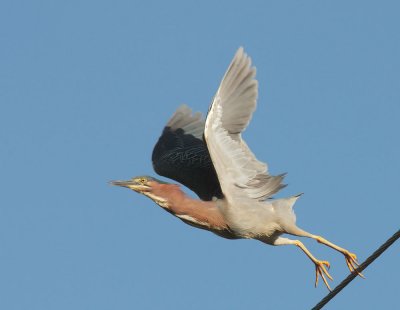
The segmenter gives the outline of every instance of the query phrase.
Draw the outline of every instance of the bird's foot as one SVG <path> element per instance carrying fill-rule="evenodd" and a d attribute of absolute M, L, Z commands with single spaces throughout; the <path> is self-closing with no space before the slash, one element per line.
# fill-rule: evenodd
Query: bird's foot
<path fill-rule="evenodd" d="M 319 280 L 319 276 L 321 276 L 322 279 L 330 292 L 331 290 L 326 278 L 327 276 L 330 280 L 334 280 L 328 272 L 326 268 L 330 269 L 330 265 L 328 261 L 321 261 L 317 260 L 313 262 L 315 263 L 316 273 L 315 288 L 317 285 Z"/>
<path fill-rule="evenodd" d="M 343 254 L 345 257 L 346 263 L 351 273 L 355 273 L 359 276 L 363 278 L 365 278 L 362 273 L 357 270 L 357 269 L 359 266 L 358 259 L 357 261 L 357 257 L 355 254 L 348 252 L 350 251 L 345 250 L 343 253 Z"/>
<path fill-rule="evenodd" d="M 347 250 L 332 243 L 320 236 L 314 236 L 313 234 L 312 238 L 316 240 L 318 242 L 326 245 L 338 251 L 344 255 L 346 260 L 346 263 L 351 273 L 355 273 L 359 276 L 363 278 L 365 277 L 357 270 L 357 269 L 359 265 L 355 254 L 351 253 Z"/>

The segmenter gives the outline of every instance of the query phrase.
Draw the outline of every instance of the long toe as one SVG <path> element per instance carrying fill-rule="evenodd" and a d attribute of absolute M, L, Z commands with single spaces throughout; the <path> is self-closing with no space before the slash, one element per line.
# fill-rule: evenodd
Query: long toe
<path fill-rule="evenodd" d="M 356 269 L 359 267 L 359 264 L 357 260 L 357 256 L 354 254 L 347 251 L 344 253 L 343 253 L 345 257 L 346 263 L 350 271 L 350 272 L 355 273 L 359 276 L 363 278 L 366 278 L 362 275 L 363 274 Z"/>
<path fill-rule="evenodd" d="M 331 289 L 326 278 L 327 277 L 329 278 L 327 279 L 333 280 L 333 279 L 329 273 L 326 268 L 329 268 L 330 266 L 329 262 L 325 261 L 317 261 L 315 262 L 316 274 L 315 286 L 317 286 L 319 278 L 320 276 L 328 289 L 330 292 L 331 290 Z"/>

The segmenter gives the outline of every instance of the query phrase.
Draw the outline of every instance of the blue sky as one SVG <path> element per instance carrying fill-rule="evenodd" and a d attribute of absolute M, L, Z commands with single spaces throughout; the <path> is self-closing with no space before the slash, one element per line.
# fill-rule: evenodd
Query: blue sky
<path fill-rule="evenodd" d="M 309 309 L 328 293 L 324 286 L 313 288 L 314 266 L 296 247 L 273 247 L 249 240 L 229 241 L 185 225 L 159 208 L 148 199 L 135 193 L 108 185 L 107 181 L 145 174 L 154 175 L 150 160 L 152 149 L 166 121 L 181 103 L 187 103 L 195 110 L 205 112 L 236 49 L 243 45 L 255 64 L 260 87 L 258 108 L 244 137 L 259 159 L 268 162 L 272 173 L 289 172 L 286 181 L 289 185 L 278 196 L 282 197 L 304 192 L 295 209 L 300 227 L 325 237 L 355 252 L 362 261 L 399 228 L 400 209 L 397 200 L 400 169 L 399 159 L 400 105 L 400 35 L 399 4 L 395 1 L 227 1 L 5 1 L 0 4 L 0 239 L 0 309 Z M 399 246 L 398 242 L 365 271 L 366 280 L 356 279 L 325 308 L 330 309 L 366 309 L 389 308 L 397 305 Z M 343 256 L 310 240 L 303 240 L 314 256 L 331 262 L 332 288 L 348 274 Z"/>

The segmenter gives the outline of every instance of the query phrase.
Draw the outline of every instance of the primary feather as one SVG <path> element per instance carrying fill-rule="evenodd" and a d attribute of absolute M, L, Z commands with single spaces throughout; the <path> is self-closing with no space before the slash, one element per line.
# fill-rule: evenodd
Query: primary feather
<path fill-rule="evenodd" d="M 229 200 L 229 196 L 246 195 L 249 199 L 264 200 L 270 197 L 284 186 L 282 182 L 284 175 L 273 176 L 268 173 L 267 164 L 258 160 L 242 138 L 241 134 L 248 125 L 255 110 L 258 92 L 258 84 L 255 79 L 256 69 L 252 67 L 250 58 L 240 48 L 237 52 L 227 71 L 213 100 L 207 116 L 205 128 L 205 139 L 224 194 Z M 234 189 L 240 188 L 244 191 L 238 191 Z"/>

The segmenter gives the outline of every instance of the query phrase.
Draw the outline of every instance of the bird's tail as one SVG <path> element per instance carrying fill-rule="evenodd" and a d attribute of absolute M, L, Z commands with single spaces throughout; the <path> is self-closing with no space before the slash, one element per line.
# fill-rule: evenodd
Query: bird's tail
<path fill-rule="evenodd" d="M 303 193 L 300 193 L 300 194 L 286 198 L 284 198 L 276 200 L 272 203 L 275 211 L 279 219 L 280 223 L 282 227 L 292 227 L 296 222 L 296 216 L 294 212 L 293 207 L 297 200 Z"/>

